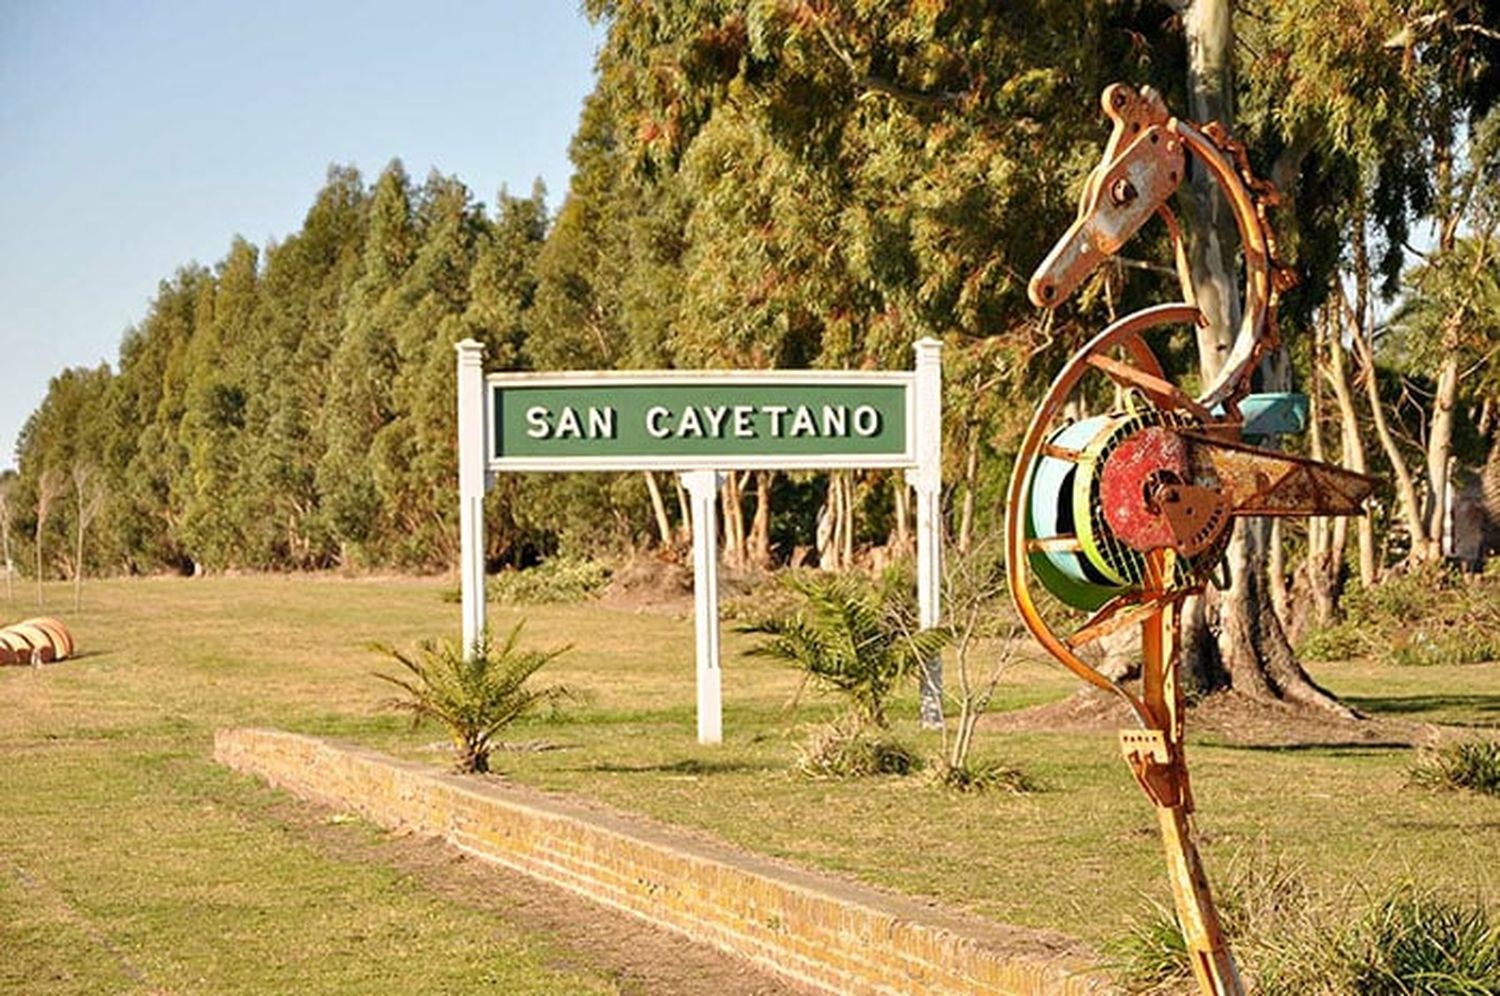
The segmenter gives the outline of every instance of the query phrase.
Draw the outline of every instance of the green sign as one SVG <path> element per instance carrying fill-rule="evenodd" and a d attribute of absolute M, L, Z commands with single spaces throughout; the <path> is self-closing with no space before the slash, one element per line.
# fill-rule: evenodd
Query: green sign
<path fill-rule="evenodd" d="M 490 394 L 490 467 L 497 470 L 620 469 L 897 467 L 914 464 L 911 419 L 912 376 L 899 373 L 777 373 L 768 374 L 548 377 L 529 375 L 493 375 L 487 380 Z"/>

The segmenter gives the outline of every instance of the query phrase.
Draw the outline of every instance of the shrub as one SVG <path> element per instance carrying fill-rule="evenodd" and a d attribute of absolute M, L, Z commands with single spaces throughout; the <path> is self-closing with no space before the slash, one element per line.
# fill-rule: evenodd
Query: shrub
<path fill-rule="evenodd" d="M 1127 991 L 1141 996 L 1178 991 L 1193 980 L 1186 945 L 1174 911 L 1158 902 L 1152 901 L 1138 914 L 1125 933 L 1105 946 L 1107 964 Z"/>
<path fill-rule="evenodd" d="M 1371 588 L 1351 590 L 1343 599 L 1344 622 L 1312 630 L 1301 640 L 1298 651 L 1310 659 L 1338 660 L 1367 655 L 1382 663 L 1409 666 L 1468 664 L 1500 659 L 1500 575 L 1466 576 L 1435 565 L 1394 576 Z"/>
<path fill-rule="evenodd" d="M 845 695 L 857 725 L 887 726 L 886 703 L 894 689 L 917 672 L 922 662 L 939 653 L 950 637 L 941 629 L 916 630 L 908 580 L 889 572 L 878 585 L 859 575 L 788 575 L 784 583 L 802 597 L 793 609 L 738 627 L 740 631 L 764 638 L 748 653 L 783 660 L 803 670 L 811 679 Z"/>
<path fill-rule="evenodd" d="M 1409 773 L 1413 783 L 1433 788 L 1467 789 L 1487 794 L 1500 796 L 1500 742 L 1481 740 L 1472 740 L 1453 743 L 1422 753 Z"/>
<path fill-rule="evenodd" d="M 1336 661 L 1347 660 L 1370 654 L 1373 649 L 1362 628 L 1346 621 L 1325 627 L 1310 629 L 1298 643 L 1297 653 L 1306 660 Z"/>
<path fill-rule="evenodd" d="M 519 605 L 580 602 L 596 597 L 608 583 L 611 572 L 607 566 L 598 561 L 555 556 L 525 570 L 505 570 L 491 577 L 487 585 L 487 597 L 492 602 Z"/>
<path fill-rule="evenodd" d="M 968 761 L 960 765 L 954 765 L 946 757 L 940 757 L 934 768 L 934 781 L 938 784 L 958 792 L 980 792 L 994 790 L 1020 795 L 1041 791 L 1041 783 L 1023 769 L 989 761 L 974 762 Z"/>
<path fill-rule="evenodd" d="M 541 704 L 567 694 L 559 685 L 535 689 L 527 684 L 537 670 L 571 648 L 564 647 L 548 651 L 522 650 L 518 645 L 524 620 L 513 628 L 497 652 L 487 632 L 466 656 L 452 641 L 424 641 L 412 655 L 378 643 L 373 648 L 392 657 L 410 672 L 409 676 L 375 675 L 405 693 L 385 703 L 389 708 L 411 713 L 414 727 L 431 718 L 446 727 L 458 754 L 457 767 L 464 772 L 487 773 L 496 734 Z"/>

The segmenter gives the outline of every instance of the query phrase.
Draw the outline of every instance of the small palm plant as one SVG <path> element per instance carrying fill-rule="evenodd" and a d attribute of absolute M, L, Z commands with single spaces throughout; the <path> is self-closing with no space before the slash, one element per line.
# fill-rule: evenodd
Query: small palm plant
<path fill-rule="evenodd" d="M 812 679 L 846 695 L 857 727 L 889 727 L 885 704 L 898 685 L 914 676 L 924 661 L 939 653 L 950 639 L 946 629 L 917 630 L 907 585 L 891 571 L 877 585 L 858 575 L 787 576 L 785 584 L 802 596 L 802 603 L 792 611 L 743 625 L 739 631 L 764 637 L 749 653 L 785 661 L 804 671 Z"/>
<path fill-rule="evenodd" d="M 497 652 L 487 632 L 466 656 L 452 641 L 423 641 L 412 655 L 379 643 L 372 648 L 391 656 L 408 670 L 409 675 L 374 675 L 402 690 L 404 694 L 385 703 L 388 707 L 412 714 L 414 727 L 431 718 L 446 727 L 458 753 L 458 770 L 471 773 L 487 773 L 497 733 L 541 704 L 568 694 L 562 686 L 530 687 L 527 682 L 541 667 L 572 648 L 567 646 L 547 651 L 523 650 L 518 645 L 524 621 L 516 624 Z"/>

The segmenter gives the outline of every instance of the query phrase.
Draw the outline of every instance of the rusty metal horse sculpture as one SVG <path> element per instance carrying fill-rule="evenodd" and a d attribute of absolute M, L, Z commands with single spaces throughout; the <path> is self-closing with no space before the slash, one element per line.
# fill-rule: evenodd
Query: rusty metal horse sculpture
<path fill-rule="evenodd" d="M 1244 516 L 1358 515 L 1375 481 L 1342 469 L 1246 444 L 1243 440 L 1298 428 L 1299 410 L 1290 396 L 1250 395 L 1251 374 L 1276 341 L 1275 302 L 1293 274 L 1278 263 L 1266 211 L 1277 199 L 1273 188 L 1252 175 L 1243 151 L 1217 123 L 1199 127 L 1171 116 L 1157 92 L 1115 84 L 1105 89 L 1101 103 L 1113 126 L 1101 160 L 1085 183 L 1077 218 L 1040 265 L 1027 288 L 1034 305 L 1056 307 L 1154 215 L 1165 220 L 1185 301 L 1146 308 L 1110 324 L 1063 367 L 1037 409 L 1019 450 L 1008 493 L 1007 570 L 1011 594 L 1029 631 L 1054 657 L 1086 681 L 1125 699 L 1140 727 L 1120 732 L 1122 754 L 1157 811 L 1176 907 L 1196 979 L 1205 994 L 1237 994 L 1245 992 L 1218 918 L 1191 832 L 1192 799 L 1183 747 L 1184 696 L 1179 670 L 1180 605 L 1187 596 L 1202 591 L 1223 559 L 1234 519 Z M 1208 172 L 1228 199 L 1241 239 L 1245 278 L 1243 322 L 1219 373 L 1194 397 L 1172 384 L 1144 336 L 1157 328 L 1205 323 L 1193 297 L 1179 227 L 1166 202 L 1184 180 L 1189 156 Z M 1138 623 L 1142 637 L 1142 677 L 1138 694 L 1106 676 L 1080 658 L 1079 649 L 1105 635 Z M 1108 377 L 1126 400 L 1121 410 L 1069 422 L 1060 417 L 1090 371 Z M 1062 604 L 1043 612 L 1036 601 L 1037 585 Z"/>

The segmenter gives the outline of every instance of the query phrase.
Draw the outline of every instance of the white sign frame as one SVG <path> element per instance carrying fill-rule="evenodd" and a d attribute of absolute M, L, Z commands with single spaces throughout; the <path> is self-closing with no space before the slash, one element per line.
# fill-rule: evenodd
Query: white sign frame
<path fill-rule="evenodd" d="M 914 343 L 914 371 L 636 371 L 483 373 L 483 344 L 469 338 L 456 344 L 461 556 L 461 629 L 464 652 L 471 653 L 486 627 L 483 501 L 496 473 L 540 471 L 683 471 L 683 481 L 691 496 L 694 542 L 698 741 L 704 745 L 723 742 L 717 591 L 717 493 L 726 470 L 905 469 L 906 482 L 916 493 L 918 621 L 923 628 L 936 626 L 940 618 L 941 536 L 939 513 L 941 482 L 941 341 L 926 337 Z M 591 456 L 496 458 L 491 386 L 506 384 L 553 387 L 616 385 L 894 385 L 904 387 L 906 442 L 902 454 L 774 455 L 615 457 Z M 921 720 L 927 728 L 942 726 L 940 657 L 931 659 L 921 678 Z"/>
<path fill-rule="evenodd" d="M 901 469 L 917 465 L 916 374 L 911 371 L 835 371 L 817 370 L 693 371 L 669 370 L 665 371 L 609 371 L 564 373 L 528 372 L 489 373 L 485 378 L 485 451 L 487 472 L 642 471 L 739 470 Z M 496 447 L 491 388 L 497 386 L 560 387 L 645 386 L 854 386 L 865 385 L 903 388 L 907 416 L 903 451 L 899 454 L 815 454 L 720 456 L 603 457 L 590 455 L 543 457 L 493 457 Z"/>

